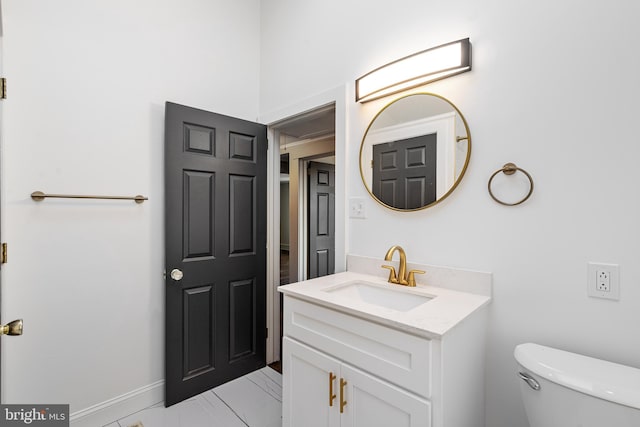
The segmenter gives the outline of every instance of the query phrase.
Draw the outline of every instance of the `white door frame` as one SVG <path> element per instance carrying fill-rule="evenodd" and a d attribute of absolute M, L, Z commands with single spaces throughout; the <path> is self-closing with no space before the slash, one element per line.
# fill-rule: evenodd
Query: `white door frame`
<path fill-rule="evenodd" d="M 298 280 L 294 280 L 294 278 L 290 278 L 291 283 L 298 281 L 307 279 L 308 256 L 308 215 L 308 206 L 307 202 L 308 196 L 308 177 L 307 172 L 309 161 L 308 159 L 300 159 L 298 183 L 299 181 L 298 202 L 298 250 Z"/>
<path fill-rule="evenodd" d="M 335 196 L 335 272 L 346 271 L 346 182 L 347 124 L 347 86 L 343 85 L 336 88 L 275 111 L 259 115 L 258 122 L 270 125 L 315 109 L 335 103 L 335 181 L 336 185 Z M 280 169 L 280 157 L 279 136 L 277 131 L 269 126 L 268 131 L 269 148 L 267 156 L 267 184 L 268 188 L 267 201 L 267 324 L 269 331 L 267 342 L 267 364 L 280 359 L 280 324 L 275 315 L 280 312 L 280 300 L 277 289 L 280 278 L 279 264 L 280 260 L 280 187 L 279 183 Z"/>

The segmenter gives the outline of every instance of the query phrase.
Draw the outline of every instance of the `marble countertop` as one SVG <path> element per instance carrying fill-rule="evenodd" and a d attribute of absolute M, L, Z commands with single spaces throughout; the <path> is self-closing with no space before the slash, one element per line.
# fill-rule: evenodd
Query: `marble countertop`
<path fill-rule="evenodd" d="M 421 336 L 432 338 L 440 338 L 473 313 L 489 303 L 491 299 L 489 296 L 470 293 L 433 286 L 421 284 L 411 288 L 388 283 L 385 279 L 372 275 L 349 271 L 282 286 L 277 289 L 285 295 L 303 300 L 333 309 L 368 320 Z M 351 299 L 340 294 L 327 291 L 339 285 L 356 281 L 367 282 L 380 287 L 401 287 L 398 291 L 424 295 L 433 299 L 407 311 L 399 311 Z"/>

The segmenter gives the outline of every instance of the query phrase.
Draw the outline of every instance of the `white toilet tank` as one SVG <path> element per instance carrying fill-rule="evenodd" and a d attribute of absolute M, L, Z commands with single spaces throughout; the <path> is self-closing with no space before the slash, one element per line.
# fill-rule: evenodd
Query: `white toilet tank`
<path fill-rule="evenodd" d="M 517 345 L 513 354 L 520 367 L 518 374 L 522 378 L 521 391 L 530 427 L 640 427 L 640 369 L 617 364 L 531 343 Z"/>

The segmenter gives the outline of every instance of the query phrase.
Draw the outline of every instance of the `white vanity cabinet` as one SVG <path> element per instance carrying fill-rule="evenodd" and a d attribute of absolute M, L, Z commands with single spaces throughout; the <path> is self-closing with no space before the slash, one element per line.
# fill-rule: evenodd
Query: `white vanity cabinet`
<path fill-rule="evenodd" d="M 324 427 L 333 426 L 382 426 L 405 427 L 428 427 L 430 418 L 430 406 L 429 402 L 351 366 L 303 344 L 285 337 L 284 342 L 284 358 L 289 374 L 285 376 L 284 393 L 284 426 Z"/>
<path fill-rule="evenodd" d="M 400 326 L 388 324 L 338 310 L 284 293 L 283 380 L 283 427 L 341 426 L 378 427 L 474 427 L 484 426 L 484 326 L 469 322 L 452 331 L 450 336 L 435 337 L 421 336 L 405 330 Z"/>

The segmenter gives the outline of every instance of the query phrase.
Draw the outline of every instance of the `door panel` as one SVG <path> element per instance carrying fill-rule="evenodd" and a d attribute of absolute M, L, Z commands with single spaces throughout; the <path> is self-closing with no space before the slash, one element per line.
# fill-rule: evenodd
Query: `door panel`
<path fill-rule="evenodd" d="M 184 123 L 184 129 L 185 135 L 184 139 L 185 145 L 185 151 L 195 153 L 215 155 L 215 129 Z"/>
<path fill-rule="evenodd" d="M 317 250 L 315 255 L 316 257 L 315 264 L 316 262 L 315 268 L 316 266 L 315 273 L 318 275 L 312 277 L 320 277 L 325 276 L 331 274 L 330 269 L 329 250 Z M 312 278 L 311 276 L 308 278 Z"/>
<path fill-rule="evenodd" d="M 183 260 L 213 256 L 213 231 L 215 227 L 214 207 L 215 193 L 215 174 L 208 172 L 184 171 L 183 213 L 185 220 L 183 224 L 183 250 Z"/>
<path fill-rule="evenodd" d="M 229 197 L 231 210 L 229 219 L 230 247 L 229 255 L 250 254 L 254 254 L 255 209 L 254 202 L 256 196 L 255 191 L 255 177 L 245 176 L 229 175 L 230 182 Z"/>
<path fill-rule="evenodd" d="M 256 160 L 255 156 L 256 148 L 256 140 L 252 136 L 239 134 L 231 132 L 230 135 L 230 158 L 237 160 L 242 160 L 255 162 Z"/>
<path fill-rule="evenodd" d="M 327 427 L 340 425 L 339 395 L 340 363 L 320 352 L 305 345 L 283 337 L 283 427 Z M 330 380 L 332 393 L 330 398 Z"/>
<path fill-rule="evenodd" d="M 256 295 L 255 288 L 255 280 L 251 279 L 247 280 L 237 281 L 231 283 L 230 304 L 230 339 L 231 346 L 229 354 L 232 361 L 255 353 L 256 349 L 256 335 L 257 321 L 254 308 Z"/>
<path fill-rule="evenodd" d="M 333 165 L 311 162 L 308 168 L 309 183 L 308 208 L 309 223 L 308 238 L 309 242 L 308 261 L 308 278 L 320 277 L 334 273 L 335 255 L 335 169 Z"/>
<path fill-rule="evenodd" d="M 419 398 L 395 386 L 385 382 L 369 374 L 343 363 L 341 367 L 341 374 L 347 381 L 345 410 L 341 423 L 341 427 L 431 427 L 431 409 L 429 401 Z"/>
<path fill-rule="evenodd" d="M 213 324 L 211 313 L 213 313 L 214 297 L 212 286 L 204 286 L 204 287 L 185 289 L 183 297 L 184 304 L 183 308 L 184 338 L 184 350 L 183 378 L 189 378 L 214 368 L 214 360 L 215 348 L 213 340 L 211 340 Z"/>
<path fill-rule="evenodd" d="M 266 126 L 172 103 L 167 103 L 165 122 L 166 262 L 166 387 L 165 402 L 168 406 L 259 368 L 265 365 L 266 327 Z M 184 276 L 174 281 L 170 272 L 179 269 Z"/>

